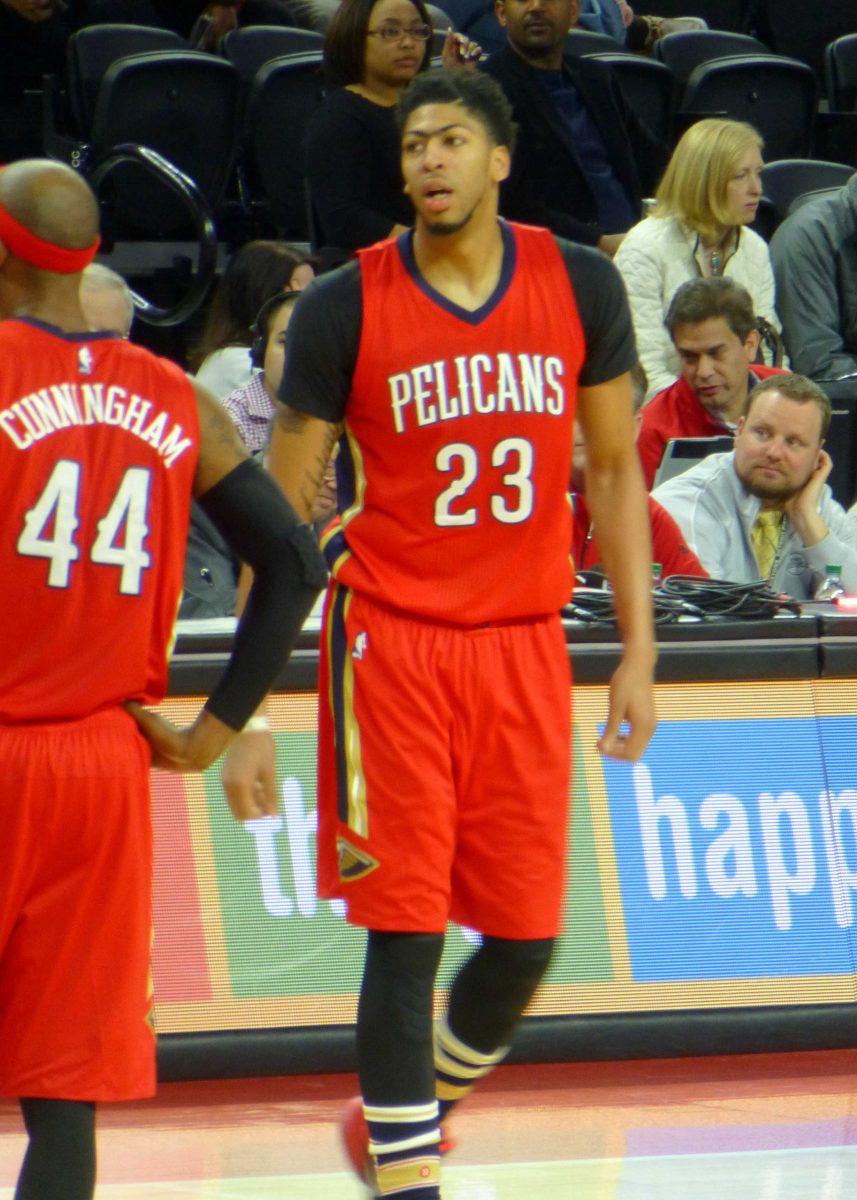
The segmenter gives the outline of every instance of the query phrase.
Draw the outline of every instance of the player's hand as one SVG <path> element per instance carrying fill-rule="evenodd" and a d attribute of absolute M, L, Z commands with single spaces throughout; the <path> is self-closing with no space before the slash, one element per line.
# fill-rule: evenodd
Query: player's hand
<path fill-rule="evenodd" d="M 275 769 L 275 749 L 273 737 L 269 732 L 261 730 L 240 734 L 233 742 L 224 758 L 221 770 L 221 778 L 229 807 L 236 820 L 243 821 L 264 816 L 276 816 Z"/>
<path fill-rule="evenodd" d="M 124 706 L 137 723 L 152 750 L 152 765 L 161 769 L 184 773 L 204 770 L 214 762 L 236 736 L 235 731 L 204 709 L 191 726 L 179 728 L 154 711 L 144 708 L 139 703 L 129 701 Z"/>
<path fill-rule="evenodd" d="M 446 69 L 464 66 L 474 68 L 483 57 L 482 47 L 474 41 L 468 39 L 466 35 L 454 32 L 451 25 L 446 34 L 441 53 L 442 66 Z"/>
<path fill-rule="evenodd" d="M 622 761 L 636 762 L 642 755 L 656 726 L 653 678 L 653 668 L 649 663 L 643 664 L 624 657 L 611 679 L 608 718 L 604 732 L 596 745 L 602 755 Z M 628 727 L 622 731 L 623 723 Z"/>

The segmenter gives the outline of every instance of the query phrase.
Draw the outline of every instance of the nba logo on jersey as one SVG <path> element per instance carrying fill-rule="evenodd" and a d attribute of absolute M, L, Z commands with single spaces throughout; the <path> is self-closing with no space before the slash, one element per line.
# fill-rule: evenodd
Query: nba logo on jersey
<path fill-rule="evenodd" d="M 78 373 L 81 375 L 91 375 L 93 371 L 93 359 L 91 351 L 88 346 L 83 346 L 78 349 L 77 358 Z"/>
<path fill-rule="evenodd" d="M 368 634 L 365 632 L 361 632 L 356 635 L 352 651 L 352 657 L 357 660 L 362 660 L 368 648 Z"/>

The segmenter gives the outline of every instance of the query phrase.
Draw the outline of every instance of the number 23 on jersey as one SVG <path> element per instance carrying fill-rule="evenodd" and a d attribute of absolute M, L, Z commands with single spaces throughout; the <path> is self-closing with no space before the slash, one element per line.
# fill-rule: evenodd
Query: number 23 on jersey
<path fill-rule="evenodd" d="M 498 483 L 513 491 L 511 495 L 493 491 L 490 497 L 490 514 L 502 524 L 518 524 L 528 519 L 533 511 L 534 491 L 532 480 L 534 458 L 532 443 L 520 437 L 507 437 L 494 446 L 490 456 L 490 469 L 498 474 Z M 442 447 L 436 454 L 435 465 L 439 472 L 454 475 L 453 480 L 435 499 L 434 518 L 436 526 L 474 526 L 479 516 L 477 507 L 473 505 L 453 511 L 453 505 L 464 498 L 477 479 L 481 466 L 478 451 L 470 443 L 456 442 Z"/>

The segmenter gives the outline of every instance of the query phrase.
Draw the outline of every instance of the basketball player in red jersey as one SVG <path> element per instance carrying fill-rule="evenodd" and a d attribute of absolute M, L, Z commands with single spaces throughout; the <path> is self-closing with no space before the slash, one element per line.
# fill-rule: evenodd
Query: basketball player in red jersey
<path fill-rule="evenodd" d="M 90 1200 L 95 1186 L 95 1102 L 149 1096 L 155 1087 L 149 973 L 151 840 L 148 787 L 150 761 L 181 770 L 204 768 L 217 757 L 258 704 L 285 658 L 325 574 L 322 558 L 276 487 L 246 455 L 225 412 L 175 366 L 110 334 L 89 334 L 79 303 L 80 273 L 97 249 L 98 206 L 86 183 L 65 165 L 30 159 L 0 170 L 0 317 L 0 375 L 0 563 L 4 582 L 0 639 L 0 1094 L 18 1096 L 30 1138 L 15 1200 Z M 164 696 L 168 646 L 181 589 L 184 543 L 191 492 L 235 548 L 254 565 L 255 581 L 226 671 L 194 724 L 180 730 L 139 707 Z M 241 818 L 275 810 L 272 787 L 245 796 Z"/>
<path fill-rule="evenodd" d="M 629 371 L 636 359 L 624 289 L 610 261 L 596 251 L 559 242 L 549 232 L 497 221 L 498 188 L 508 173 L 513 132 L 508 105 L 493 80 L 474 74 L 434 72 L 415 80 L 401 102 L 403 175 L 417 215 L 414 231 L 360 253 L 358 261 L 312 283 L 294 308 L 269 465 L 299 513 L 306 517 L 336 439 L 339 519 L 325 538 L 333 580 L 326 602 L 320 682 L 318 883 L 321 895 L 345 898 L 350 921 L 369 930 L 357 1022 L 357 1051 L 363 1108 L 352 1107 L 345 1125 L 346 1147 L 356 1168 L 377 1196 L 434 1200 L 439 1194 L 439 1118 L 506 1054 L 514 1027 L 547 967 L 558 925 L 564 873 L 570 727 L 568 659 L 558 611 L 571 593 L 569 477 L 575 404 L 589 447 L 588 497 L 614 593 L 625 650 L 613 681 L 602 752 L 628 761 L 641 755 L 653 728 L 649 531 L 641 472 L 635 451 Z M 457 974 L 432 1050 L 432 996 L 446 922 L 450 917 L 483 933 L 482 946 Z"/>

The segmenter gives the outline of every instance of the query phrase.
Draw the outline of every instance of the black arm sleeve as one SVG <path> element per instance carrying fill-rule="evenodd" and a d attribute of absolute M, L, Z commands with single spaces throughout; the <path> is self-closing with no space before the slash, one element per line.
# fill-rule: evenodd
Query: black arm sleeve
<path fill-rule="evenodd" d="M 326 579 L 326 567 L 311 529 L 300 521 L 276 485 L 253 460 L 244 461 L 199 498 L 199 503 L 236 554 L 253 569 L 254 578 L 245 609 L 237 627 L 230 660 L 204 707 L 232 729 L 240 730 L 269 690 L 291 653 L 306 617 Z"/>
<path fill-rule="evenodd" d="M 630 370 L 638 361 L 629 306 L 622 277 L 610 259 L 599 251 L 556 239 L 576 301 L 586 343 L 586 358 L 578 379 L 580 387 L 594 386 L 609 381 Z"/>

